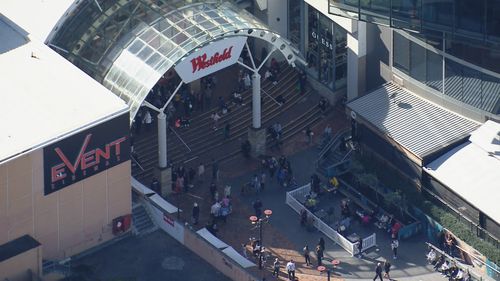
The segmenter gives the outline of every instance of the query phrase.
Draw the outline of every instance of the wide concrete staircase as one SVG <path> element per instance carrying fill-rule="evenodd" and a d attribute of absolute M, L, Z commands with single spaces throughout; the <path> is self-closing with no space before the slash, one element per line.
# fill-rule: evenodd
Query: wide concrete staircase
<path fill-rule="evenodd" d="M 221 117 L 218 130 L 213 130 L 213 122 L 209 116 L 218 109 L 213 108 L 192 118 L 190 128 L 177 129 L 169 128 L 168 133 L 168 159 L 175 164 L 184 163 L 196 164 L 200 162 L 208 163 L 212 158 L 222 161 L 239 154 L 242 141 L 246 139 L 247 131 L 252 119 L 251 98 L 251 90 L 247 90 L 242 94 L 245 106 L 229 105 L 230 112 Z M 285 141 L 320 120 L 322 116 L 316 102 L 311 100 L 311 89 L 301 96 L 296 88 L 298 73 L 291 67 L 283 67 L 279 77 L 279 83 L 274 85 L 268 81 L 262 82 L 262 127 L 267 128 L 278 118 L 286 114 L 281 123 L 283 127 L 282 141 Z M 139 136 L 135 142 L 134 147 L 139 156 L 142 169 L 136 166 L 133 170 L 133 176 L 144 184 L 149 184 L 158 160 L 158 146 L 156 129 L 148 134 Z M 230 122 L 231 128 L 230 136 L 227 140 L 223 138 L 223 127 L 226 122 Z M 286 100 L 285 104 L 279 105 L 275 99 L 280 95 Z M 270 138 L 267 143 L 271 144 Z"/>

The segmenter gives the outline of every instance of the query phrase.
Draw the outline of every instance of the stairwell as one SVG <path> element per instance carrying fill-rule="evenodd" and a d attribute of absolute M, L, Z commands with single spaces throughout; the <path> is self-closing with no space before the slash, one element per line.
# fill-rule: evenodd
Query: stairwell
<path fill-rule="evenodd" d="M 154 224 L 149 215 L 142 204 L 138 204 L 134 205 L 132 210 L 133 226 L 133 231 L 135 235 L 137 235 L 141 236 L 152 232 L 156 230 L 157 226 Z"/>
<path fill-rule="evenodd" d="M 316 165 L 317 171 L 322 175 L 328 178 L 341 175 L 349 171 L 352 152 L 351 148 L 346 146 L 346 139 L 350 138 L 350 129 L 344 129 L 336 134 L 324 148 L 320 151 Z"/>
<path fill-rule="evenodd" d="M 240 144 L 245 138 L 252 119 L 251 98 L 251 89 L 242 94 L 245 106 L 229 105 L 230 111 L 219 120 L 219 127 L 222 128 L 227 121 L 231 123 L 231 133 L 229 139 L 223 139 L 223 129 L 213 130 L 213 122 L 209 116 L 218 109 L 213 108 L 194 117 L 190 120 L 192 125 L 188 128 L 178 129 L 168 128 L 168 159 L 174 163 L 182 163 L 193 161 L 206 163 L 212 158 L 222 161 L 234 157 L 240 153 Z M 304 95 L 300 95 L 296 89 L 298 74 L 292 67 L 284 67 L 280 74 L 278 84 L 274 85 L 268 81 L 262 82 L 262 127 L 267 128 L 280 116 L 285 113 L 294 112 L 289 118 L 282 122 L 282 140 L 285 141 L 298 133 L 302 132 L 306 127 L 311 126 L 320 120 L 322 116 L 315 102 L 303 103 L 312 97 L 311 91 L 307 91 Z M 133 167 L 133 177 L 145 183 L 149 183 L 157 164 L 158 154 L 157 132 L 154 130 L 148 134 L 141 136 L 135 141 L 134 147 L 140 158 L 142 169 L 138 167 Z M 279 105 L 275 99 L 279 96 L 283 97 L 286 101 L 283 105 Z"/>

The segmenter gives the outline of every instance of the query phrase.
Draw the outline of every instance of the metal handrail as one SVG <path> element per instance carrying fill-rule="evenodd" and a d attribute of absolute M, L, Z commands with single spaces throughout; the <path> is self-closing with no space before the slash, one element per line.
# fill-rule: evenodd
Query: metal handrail
<path fill-rule="evenodd" d="M 142 166 L 143 165 L 140 165 L 139 161 L 137 159 L 136 160 L 134 156 L 130 155 L 130 158 L 134 161 L 137 166 L 138 164 L 138 166 L 142 171 L 146 171 L 145 170 Z"/>
<path fill-rule="evenodd" d="M 184 141 L 176 131 L 171 127 L 169 127 L 169 128 L 186 147 L 189 151 L 190 153 L 192 150 L 190 148 Z"/>
<path fill-rule="evenodd" d="M 316 164 L 317 168 L 319 165 L 319 163 L 325 155 L 332 147 L 333 145 L 337 143 L 340 138 L 344 136 L 344 134 L 348 132 L 351 129 L 347 128 L 338 132 L 327 144 L 320 152 L 317 159 Z"/>

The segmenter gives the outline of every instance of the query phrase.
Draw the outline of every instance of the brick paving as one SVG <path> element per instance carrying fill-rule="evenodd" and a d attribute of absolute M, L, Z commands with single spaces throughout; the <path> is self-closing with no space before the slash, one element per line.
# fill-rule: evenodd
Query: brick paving
<path fill-rule="evenodd" d="M 320 275 L 314 267 L 306 267 L 302 255 L 296 249 L 301 247 L 292 243 L 285 233 L 271 224 L 264 225 L 264 246 L 268 249 L 272 256 L 265 265 L 265 270 L 251 269 L 256 276 L 264 277 L 268 280 L 272 280 L 271 271 L 272 262 L 276 256 L 282 261 L 282 272 L 279 280 L 288 280 L 283 266 L 289 258 L 296 261 L 297 268 L 296 275 L 299 280 L 325 280 L 326 274 Z M 218 237 L 241 253 L 241 243 L 247 242 L 249 237 L 258 237 L 258 233 L 249 222 L 249 216 L 253 214 L 253 209 L 234 193 L 240 193 L 240 186 L 232 186 L 233 210 L 226 223 L 222 222 L 218 223 L 219 230 Z M 209 188 L 211 172 L 211 167 L 208 166 L 202 183 L 197 179 L 198 184 L 188 193 L 172 194 L 166 199 L 174 204 L 178 204 L 183 211 L 182 219 L 189 220 L 193 203 L 197 202 L 200 206 L 200 221 L 195 230 L 204 227 L 210 220 L 210 208 L 211 204 Z M 259 162 L 255 160 L 246 160 L 241 155 L 220 164 L 221 173 L 217 185 L 219 194 L 223 194 L 223 187 L 233 180 L 259 168 Z M 320 122 L 311 128 L 316 136 L 320 136 L 324 127 L 329 122 L 335 132 L 348 126 L 341 107 L 336 107 Z M 309 148 L 302 134 L 298 134 L 284 144 L 281 154 L 290 155 Z M 345 280 L 332 275 L 331 280 Z M 294 222 L 298 222 L 298 218 L 293 218 Z M 316 260 L 312 259 L 314 265 Z"/>

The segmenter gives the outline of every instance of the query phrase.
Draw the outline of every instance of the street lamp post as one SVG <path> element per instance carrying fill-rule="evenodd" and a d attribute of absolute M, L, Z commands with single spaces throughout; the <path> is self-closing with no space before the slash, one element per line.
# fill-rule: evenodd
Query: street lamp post
<path fill-rule="evenodd" d="M 257 218 L 257 216 L 252 216 L 249 218 L 252 224 L 255 224 L 259 229 L 259 237 L 260 249 L 258 255 L 258 265 L 259 269 L 262 269 L 262 265 L 263 259 L 262 261 L 263 239 L 263 234 L 262 229 L 263 223 L 268 222 L 269 219 L 272 214 L 272 210 L 268 209 L 264 211 L 265 216 L 264 220 L 263 218 Z"/>

